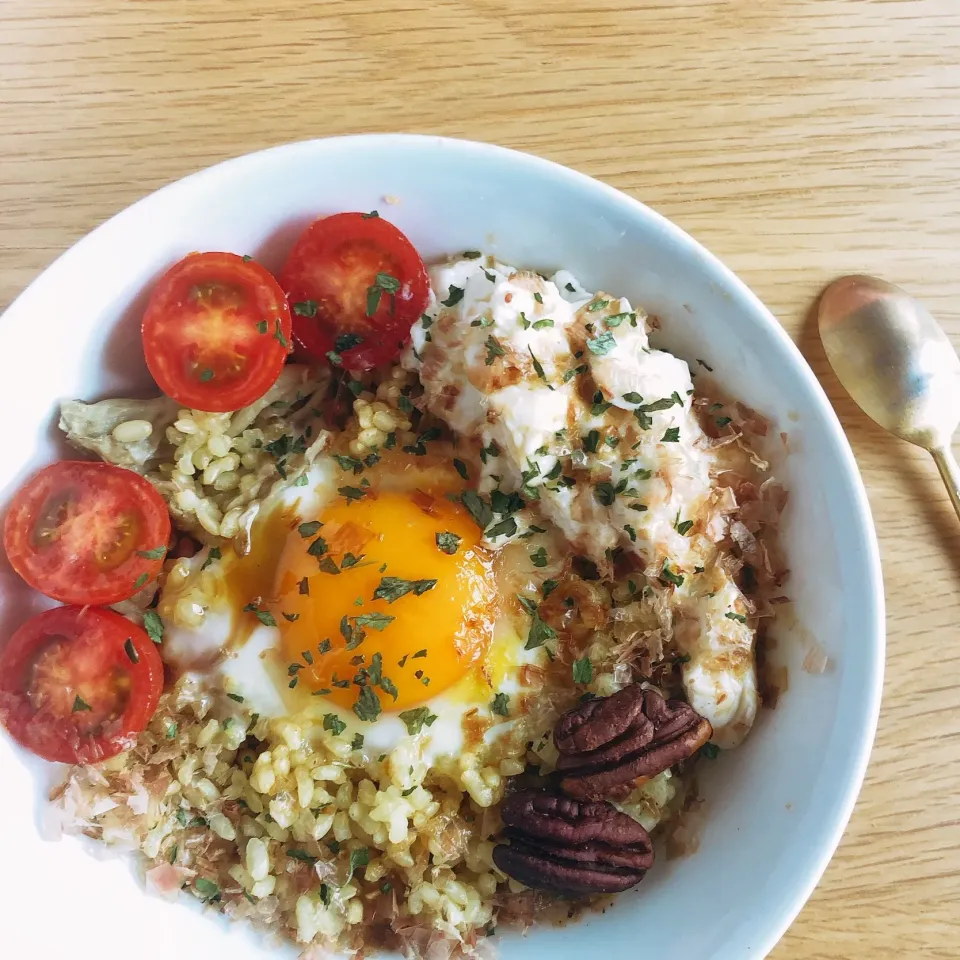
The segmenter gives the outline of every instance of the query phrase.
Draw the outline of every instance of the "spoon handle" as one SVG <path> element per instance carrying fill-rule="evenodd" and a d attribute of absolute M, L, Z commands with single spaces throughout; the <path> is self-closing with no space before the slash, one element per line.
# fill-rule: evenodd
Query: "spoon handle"
<path fill-rule="evenodd" d="M 942 447 L 931 451 L 947 490 L 954 508 L 960 519 L 960 467 L 949 447 Z"/>

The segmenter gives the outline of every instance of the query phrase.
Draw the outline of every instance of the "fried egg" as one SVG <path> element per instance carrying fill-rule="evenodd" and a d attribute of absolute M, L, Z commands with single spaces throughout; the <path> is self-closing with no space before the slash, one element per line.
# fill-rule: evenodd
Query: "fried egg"
<path fill-rule="evenodd" d="M 164 657 L 179 668 L 212 673 L 227 693 L 264 717 L 307 719 L 350 738 L 360 735 L 365 750 L 384 753 L 410 734 L 421 734 L 424 762 L 463 750 L 465 718 L 481 719 L 489 740 L 505 722 L 502 705 L 493 709 L 496 694 L 511 698 L 523 692 L 522 667 L 542 662 L 543 650 L 526 650 L 518 611 L 503 598 L 513 595 L 517 564 L 503 565 L 482 543 L 482 533 L 457 497 L 466 485 L 453 466 L 453 452 L 420 455 L 386 451 L 379 462 L 357 474 L 324 455 L 310 469 L 305 486 L 289 489 L 267 503 L 251 534 L 251 554 L 239 558 L 226 548 L 220 560 L 206 551 L 187 561 L 188 577 L 165 584 L 160 608 L 169 611 L 199 586 L 208 601 L 202 626 L 168 625 L 164 640 Z"/>

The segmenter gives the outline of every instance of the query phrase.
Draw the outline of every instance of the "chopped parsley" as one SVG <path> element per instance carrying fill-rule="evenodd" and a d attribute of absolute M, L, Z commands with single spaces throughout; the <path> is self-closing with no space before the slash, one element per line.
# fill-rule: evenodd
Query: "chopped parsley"
<path fill-rule="evenodd" d="M 298 591 L 300 595 L 304 595 L 309 596 L 310 592 L 309 587 L 309 580 L 306 576 L 300 580 L 298 586 Z"/>
<path fill-rule="evenodd" d="M 596 312 L 608 306 L 610 301 L 605 299 L 592 301 L 587 307 L 587 312 Z"/>
<path fill-rule="evenodd" d="M 463 299 L 464 295 L 464 288 L 458 287 L 454 285 L 450 285 L 448 291 L 448 296 L 446 300 L 441 301 L 442 306 L 453 307 Z"/>
<path fill-rule="evenodd" d="M 508 517 L 492 525 L 484 531 L 484 535 L 489 539 L 494 539 L 500 536 L 505 536 L 509 537 L 515 535 L 518 529 L 516 521 L 513 517 Z"/>
<path fill-rule="evenodd" d="M 593 454 L 597 452 L 600 438 L 600 433 L 596 430 L 590 430 L 586 437 L 583 440 L 583 449 L 588 453 Z"/>
<path fill-rule="evenodd" d="M 557 580 L 548 579 L 543 582 L 541 586 L 541 591 L 545 600 L 559 585 Z"/>
<path fill-rule="evenodd" d="M 491 334 L 486 339 L 485 344 L 487 351 L 487 355 L 485 361 L 485 365 L 489 366 L 493 364 L 496 359 L 505 355 L 505 351 L 498 339 Z"/>
<path fill-rule="evenodd" d="M 683 575 L 675 572 L 670 568 L 669 563 L 665 561 L 660 574 L 661 581 L 670 583 L 678 587 L 683 585 L 684 579 Z"/>
<path fill-rule="evenodd" d="M 147 573 L 142 573 L 136 580 L 134 584 L 134 591 L 136 592 L 140 590 L 147 582 L 149 578 Z"/>
<path fill-rule="evenodd" d="M 355 734 L 351 743 L 351 748 L 354 750 L 359 750 L 363 748 L 364 742 L 364 736 L 359 733 Z"/>
<path fill-rule="evenodd" d="M 732 422 L 732 418 L 728 417 L 720 417 L 715 420 L 717 426 L 722 428 Z"/>
<path fill-rule="evenodd" d="M 72 709 L 72 713 L 92 711 L 93 708 L 78 695 L 76 694 Z"/>
<path fill-rule="evenodd" d="M 310 521 L 299 524 L 298 529 L 301 538 L 308 538 L 313 536 L 319 531 L 322 526 L 321 521 Z"/>
<path fill-rule="evenodd" d="M 747 623 L 747 617 L 741 614 L 733 612 L 727 612 L 725 615 L 726 618 L 745 624 Z"/>
<path fill-rule="evenodd" d="M 535 567 L 542 568 L 547 566 L 548 560 L 546 549 L 542 546 L 530 554 L 531 561 Z"/>
<path fill-rule="evenodd" d="M 281 321 L 278 318 L 275 322 L 275 330 L 273 336 L 285 349 L 290 349 L 290 344 L 283 333 L 281 325 Z"/>
<path fill-rule="evenodd" d="M 273 614 L 268 611 L 260 610 L 257 604 L 251 603 L 243 607 L 243 612 L 252 612 L 263 625 L 271 627 L 276 627 L 277 623 Z"/>
<path fill-rule="evenodd" d="M 195 880 L 195 889 L 202 899 L 209 902 L 220 898 L 220 887 L 215 883 L 205 878 L 201 877 Z"/>
<path fill-rule="evenodd" d="M 585 656 L 581 659 L 575 660 L 572 666 L 572 670 L 573 682 L 579 684 L 588 684 L 592 682 L 593 678 L 593 668 L 592 663 L 589 658 Z"/>
<path fill-rule="evenodd" d="M 382 711 L 381 703 L 378 697 L 371 687 L 366 685 L 361 687 L 360 694 L 357 701 L 353 706 L 353 711 L 358 718 L 362 721 L 375 721 Z M 337 685 L 336 680 L 333 685 Z"/>
<path fill-rule="evenodd" d="M 454 458 L 453 463 L 456 470 L 463 480 L 468 480 L 468 474 L 466 466 L 462 460 Z"/>
<path fill-rule="evenodd" d="M 502 693 L 497 693 L 490 705 L 492 712 L 500 716 L 506 717 L 509 716 L 509 695 Z"/>
<path fill-rule="evenodd" d="M 631 525 L 627 524 L 623 528 L 630 538 L 631 542 L 636 542 L 637 536 L 635 528 Z"/>
<path fill-rule="evenodd" d="M 323 716 L 323 729 L 331 731 L 335 736 L 340 734 L 346 729 L 346 725 L 336 714 L 328 713 Z"/>
<path fill-rule="evenodd" d="M 532 323 L 533 329 L 538 330 L 548 328 L 552 328 L 555 326 L 553 318 L 543 318 Z"/>
<path fill-rule="evenodd" d="M 161 643 L 164 633 L 164 627 L 161 619 L 158 613 L 154 610 L 147 610 L 144 614 L 144 628 L 151 640 L 155 643 Z"/>
<path fill-rule="evenodd" d="M 356 625 L 360 627 L 370 627 L 381 632 L 391 623 L 395 620 L 395 616 L 383 614 L 378 612 L 372 612 L 359 615 L 354 618 Z"/>
<path fill-rule="evenodd" d="M 707 759 L 712 760 L 716 759 L 719 755 L 720 751 L 719 747 L 711 742 L 707 742 L 701 749 L 701 752 Z"/>
<path fill-rule="evenodd" d="M 388 603 L 392 603 L 411 592 L 419 597 L 437 585 L 437 579 L 423 579 L 413 581 L 395 577 L 382 577 L 380 582 L 373 594 L 373 599 L 386 599 Z"/>
<path fill-rule="evenodd" d="M 545 642 L 556 638 L 556 631 L 541 619 L 537 610 L 533 613 L 531 625 L 525 647 L 528 650 L 542 646 Z"/>
<path fill-rule="evenodd" d="M 395 306 L 395 296 L 400 288 L 400 281 L 388 273 L 377 273 L 373 284 L 367 290 L 366 315 L 371 318 L 377 311 L 380 305 L 382 294 L 387 293 L 391 298 L 391 311 Z"/>
<path fill-rule="evenodd" d="M 461 542 L 461 538 L 457 535 L 451 532 L 442 532 L 435 535 L 438 549 L 442 552 L 449 555 L 455 555 Z"/>
<path fill-rule="evenodd" d="M 352 849 L 350 852 L 348 882 L 358 868 L 368 866 L 370 858 L 369 850 L 364 847 Z"/>
<path fill-rule="evenodd" d="M 201 572 L 204 570 L 214 562 L 222 559 L 222 553 L 219 547 L 211 547 L 208 553 L 208 555 L 201 567 Z"/>
<path fill-rule="evenodd" d="M 292 310 L 295 315 L 310 318 L 316 317 L 318 304 L 314 299 L 292 303 Z"/>
<path fill-rule="evenodd" d="M 311 855 L 302 849 L 287 849 L 287 856 L 298 861 L 313 865 L 317 863 L 319 858 Z"/>
<path fill-rule="evenodd" d="M 671 427 L 666 430 L 660 442 L 678 442 L 680 433 L 679 427 Z"/>
<path fill-rule="evenodd" d="M 399 716 L 406 726 L 409 734 L 414 735 L 420 733 L 424 726 L 429 727 L 436 721 L 437 716 L 431 713 L 428 707 L 422 706 L 417 708 L 401 712 Z"/>
<path fill-rule="evenodd" d="M 602 356 L 613 350 L 616 346 L 616 341 L 612 332 L 606 330 L 596 337 L 587 340 L 587 346 L 591 353 L 597 356 Z"/>
<path fill-rule="evenodd" d="M 338 492 L 341 496 L 345 497 L 348 502 L 361 499 L 366 495 L 366 490 L 353 486 L 344 486 L 338 488 Z"/>
<path fill-rule="evenodd" d="M 678 533 L 682 535 L 687 533 L 693 526 L 693 520 L 685 520 L 676 524 L 675 528 Z"/>
<path fill-rule="evenodd" d="M 140 550 L 136 551 L 136 555 L 141 558 L 151 560 L 161 559 L 165 555 L 167 547 L 163 546 L 159 546 L 145 551 Z"/>

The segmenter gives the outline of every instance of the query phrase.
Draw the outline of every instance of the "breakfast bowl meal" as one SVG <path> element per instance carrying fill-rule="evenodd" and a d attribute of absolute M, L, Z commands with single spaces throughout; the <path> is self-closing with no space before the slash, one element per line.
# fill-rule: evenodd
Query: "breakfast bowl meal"
<path fill-rule="evenodd" d="M 731 958 L 765 955 L 801 907 L 836 847 L 859 789 L 876 725 L 883 664 L 882 594 L 876 545 L 862 486 L 838 423 L 810 371 L 774 319 L 731 274 L 679 230 L 628 197 L 574 172 L 499 148 L 433 138 L 388 135 L 301 143 L 228 162 L 159 191 L 102 226 L 51 266 L 4 314 L 3 388 L 16 412 L 0 467 L 5 494 L 0 701 L 0 844 L 7 855 L 3 945 L 58 956 L 68 931 L 96 917 L 97 957 L 201 955 L 267 956 L 577 957 L 601 943 L 612 960 L 635 956 L 637 943 L 666 957 Z M 43 371 L 22 361 L 41 331 Z M 61 923 L 44 924 L 36 894 L 55 906 Z"/>

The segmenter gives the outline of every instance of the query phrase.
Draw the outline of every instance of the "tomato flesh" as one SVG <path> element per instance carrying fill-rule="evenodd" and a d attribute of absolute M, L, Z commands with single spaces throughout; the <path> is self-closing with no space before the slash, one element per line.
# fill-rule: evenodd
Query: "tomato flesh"
<path fill-rule="evenodd" d="M 380 217 L 357 213 L 342 213 L 314 221 L 297 240 L 280 275 L 280 283 L 292 307 L 294 341 L 315 359 L 328 358 L 333 364 L 357 373 L 394 360 L 409 340 L 411 325 L 420 317 L 428 302 L 429 282 L 425 266 L 413 245 L 397 227 Z"/>
<path fill-rule="evenodd" d="M 288 303 L 275 279 L 263 266 L 230 253 L 192 253 L 173 266 L 158 282 L 151 295 L 142 323 L 143 346 L 148 368 L 162 390 L 184 406 L 210 412 L 231 412 L 256 401 L 274 384 L 288 356 L 292 327 Z"/>
<path fill-rule="evenodd" d="M 26 621 L 0 652 L 0 722 L 20 744 L 49 761 L 86 764 L 106 760 L 131 747 L 154 715 L 163 687 L 163 664 L 158 650 L 142 628 L 111 610 L 69 606 L 51 609 Z"/>
<path fill-rule="evenodd" d="M 172 526 L 166 505 L 151 484 L 133 472 L 107 464 L 63 461 L 46 467 L 28 481 L 14 497 L 4 523 L 4 546 L 11 565 L 27 583 L 49 596 L 65 603 L 107 605 L 129 598 L 160 573 Z"/>

